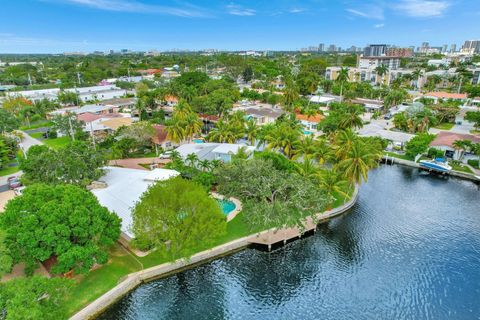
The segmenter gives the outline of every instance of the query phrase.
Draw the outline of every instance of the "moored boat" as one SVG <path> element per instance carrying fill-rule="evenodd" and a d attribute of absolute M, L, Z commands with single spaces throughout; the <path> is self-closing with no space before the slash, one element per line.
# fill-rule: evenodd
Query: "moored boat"
<path fill-rule="evenodd" d="M 438 159 L 428 160 L 421 160 L 419 163 L 420 167 L 427 170 L 431 171 L 435 171 L 443 173 L 447 173 L 451 171 L 452 167 L 448 165 L 448 162 L 443 158 L 436 158 Z"/>

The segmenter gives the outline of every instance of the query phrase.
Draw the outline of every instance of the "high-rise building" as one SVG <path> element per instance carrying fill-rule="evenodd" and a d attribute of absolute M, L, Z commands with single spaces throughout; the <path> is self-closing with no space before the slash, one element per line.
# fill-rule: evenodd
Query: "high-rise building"
<path fill-rule="evenodd" d="M 446 44 L 444 44 L 442 49 L 442 53 L 446 53 L 448 50 L 448 45 Z"/>
<path fill-rule="evenodd" d="M 413 46 L 410 46 L 409 48 L 411 49 L 412 53 L 415 52 L 415 48 L 417 47 Z"/>
<path fill-rule="evenodd" d="M 450 52 L 454 53 L 455 52 L 456 52 L 457 45 L 455 44 L 451 44 L 450 48 Z"/>
<path fill-rule="evenodd" d="M 328 48 L 328 52 L 336 52 L 337 50 L 336 46 L 333 44 L 331 44 Z"/>
<path fill-rule="evenodd" d="M 393 57 L 412 57 L 413 55 L 413 50 L 410 48 L 389 48 L 387 51 L 386 56 Z"/>
<path fill-rule="evenodd" d="M 325 50 L 325 45 L 324 43 L 320 43 L 318 47 L 318 51 L 320 52 L 324 52 Z"/>
<path fill-rule="evenodd" d="M 386 53 L 387 49 L 387 45 L 385 44 L 374 44 L 372 45 L 368 45 L 368 46 L 364 48 L 364 56 L 367 57 L 373 57 L 384 56 Z"/>
<path fill-rule="evenodd" d="M 462 51 L 466 52 L 475 53 L 480 53 L 480 40 L 467 40 L 462 47 Z"/>
<path fill-rule="evenodd" d="M 421 46 L 423 48 L 428 48 L 429 46 L 429 42 L 423 42 Z"/>

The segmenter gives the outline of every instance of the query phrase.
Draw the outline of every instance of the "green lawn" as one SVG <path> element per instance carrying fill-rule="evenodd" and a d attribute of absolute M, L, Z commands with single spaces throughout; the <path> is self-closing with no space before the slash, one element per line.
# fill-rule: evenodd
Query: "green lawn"
<path fill-rule="evenodd" d="M 413 161 L 413 159 L 410 159 L 407 155 L 403 155 L 392 152 L 385 152 L 385 154 L 391 157 L 399 158 L 400 159 Z"/>
<path fill-rule="evenodd" d="M 12 166 L 6 166 L 5 168 L 1 169 L 0 170 L 0 177 L 3 176 L 9 175 L 18 172 L 20 169 L 18 165 L 16 166 L 10 167 Z M 16 160 L 12 163 L 17 163 Z"/>
<path fill-rule="evenodd" d="M 456 171 L 472 174 L 473 174 L 472 170 L 468 167 L 460 165 L 450 163 L 450 164 L 455 172 Z"/>
<path fill-rule="evenodd" d="M 42 121 L 41 121 L 33 123 L 29 126 L 21 126 L 19 129 L 23 131 L 35 129 L 46 127 L 50 127 L 53 126 L 53 122 L 51 121 L 44 120 Z"/>
<path fill-rule="evenodd" d="M 36 132 L 34 133 L 30 133 L 29 135 L 33 138 L 37 139 L 38 140 L 42 140 L 43 138 L 43 132 Z"/>
<path fill-rule="evenodd" d="M 152 252 L 148 256 L 135 258 L 118 244 L 111 249 L 109 263 L 97 269 L 82 277 L 79 283 L 73 287 L 65 302 L 68 310 L 69 314 L 73 314 L 81 309 L 96 299 L 119 283 L 123 278 L 130 273 L 141 270 L 140 261 L 146 269 L 172 260 L 157 252 Z M 201 244 L 191 249 L 190 255 L 200 252 L 219 245 L 254 233 L 261 230 L 252 231 L 248 229 L 243 213 L 239 213 L 232 221 L 227 224 L 227 233 L 217 239 L 209 245 Z"/>
<path fill-rule="evenodd" d="M 442 123 L 438 125 L 433 128 L 444 130 L 448 130 L 452 129 L 455 124 L 453 123 Z"/>
<path fill-rule="evenodd" d="M 122 278 L 128 274 L 141 270 L 141 267 L 138 263 L 124 248 L 117 244 L 110 252 L 110 261 L 105 265 L 91 272 L 82 278 L 78 285 L 74 286 L 67 298 L 66 303 L 68 314 L 73 314 L 89 303 L 93 301 L 118 284 Z"/>
<path fill-rule="evenodd" d="M 48 146 L 54 149 L 58 149 L 67 146 L 71 141 L 70 137 L 66 136 L 64 136 L 62 137 L 50 139 L 51 138 L 42 140 L 43 144 L 44 143 Z"/>

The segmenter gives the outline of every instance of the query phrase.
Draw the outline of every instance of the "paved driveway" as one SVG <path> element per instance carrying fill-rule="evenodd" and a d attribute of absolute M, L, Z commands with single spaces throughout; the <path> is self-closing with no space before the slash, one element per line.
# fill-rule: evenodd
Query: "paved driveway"
<path fill-rule="evenodd" d="M 19 145 L 22 150 L 22 151 L 26 153 L 31 146 L 38 145 L 43 145 L 43 142 L 30 136 L 29 134 L 23 131 L 18 131 L 22 133 L 24 138 L 22 142 Z"/>

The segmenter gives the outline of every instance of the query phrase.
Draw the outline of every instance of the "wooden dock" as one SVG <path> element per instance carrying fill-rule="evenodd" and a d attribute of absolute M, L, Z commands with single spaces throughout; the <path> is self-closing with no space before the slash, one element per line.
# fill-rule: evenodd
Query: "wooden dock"
<path fill-rule="evenodd" d="M 252 236 L 249 240 L 250 244 L 255 246 L 266 247 L 270 251 L 275 246 L 282 245 L 299 238 L 309 233 L 315 232 L 318 224 L 323 223 L 346 212 L 355 204 L 358 197 L 358 187 L 356 187 L 351 199 L 343 205 L 337 208 L 318 214 L 315 221 L 310 216 L 306 220 L 303 229 L 297 228 L 271 229 L 260 233 L 255 236 Z"/>

